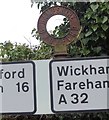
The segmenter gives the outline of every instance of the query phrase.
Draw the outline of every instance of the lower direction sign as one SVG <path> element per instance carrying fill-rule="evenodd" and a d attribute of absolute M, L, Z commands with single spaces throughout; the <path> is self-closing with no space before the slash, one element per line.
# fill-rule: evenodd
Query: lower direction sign
<path fill-rule="evenodd" d="M 77 112 L 82 111 L 80 112 L 87 111 L 93 111 L 108 110 L 109 108 L 109 63 L 109 58 L 89 58 L 85 59 L 68 59 L 52 60 L 50 63 L 50 85 L 51 91 L 50 89 L 51 95 L 51 108 L 54 113 L 65 112 Z"/>
<path fill-rule="evenodd" d="M 28 114 L 32 114 L 36 112 L 36 98 L 35 81 L 35 66 L 33 62 L 31 61 L 27 61 L 29 62 L 18 62 L 4 63 L 0 63 L 0 113 L 3 114 L 24 114 L 24 113 Z"/>

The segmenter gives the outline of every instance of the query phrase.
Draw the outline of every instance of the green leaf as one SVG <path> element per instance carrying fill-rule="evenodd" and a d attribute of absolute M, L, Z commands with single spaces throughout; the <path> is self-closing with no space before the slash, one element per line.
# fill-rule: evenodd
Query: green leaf
<path fill-rule="evenodd" d="M 98 54 L 101 50 L 101 47 L 97 47 L 96 51 Z"/>
<path fill-rule="evenodd" d="M 102 18 L 96 17 L 95 20 L 96 18 L 96 23 L 102 23 Z"/>
<path fill-rule="evenodd" d="M 104 38 L 106 36 L 102 33 L 100 34 L 101 38 Z"/>
<path fill-rule="evenodd" d="M 87 45 L 87 44 L 90 39 L 88 38 L 84 38 L 86 39 L 82 39 L 81 42 L 84 44 L 82 45 Z"/>
<path fill-rule="evenodd" d="M 103 19 L 102 23 L 106 23 L 104 22 L 108 21 L 108 17 L 106 16 L 104 16 Z"/>
<path fill-rule="evenodd" d="M 96 25 L 92 25 L 92 28 L 94 32 L 97 30 L 98 26 L 97 23 Z"/>
<path fill-rule="evenodd" d="M 109 4 L 106 3 L 106 6 L 108 10 L 109 8 Z M 107 1 L 108 1 L 109 0 L 107 0 Z"/>
<path fill-rule="evenodd" d="M 82 48 L 84 49 L 81 49 L 80 53 L 84 55 L 85 56 L 87 56 L 90 52 L 91 51 L 86 48 Z"/>
<path fill-rule="evenodd" d="M 100 6 L 97 4 L 93 5 L 95 4 L 91 4 L 91 6 L 90 6 L 93 11 L 94 11 Z"/>
<path fill-rule="evenodd" d="M 87 37 L 91 35 L 92 33 L 91 29 L 90 31 L 88 31 L 85 35 L 85 37 Z"/>
<path fill-rule="evenodd" d="M 109 26 L 105 24 L 104 24 L 102 25 L 101 26 L 104 31 L 106 31 L 109 27 Z"/>
<path fill-rule="evenodd" d="M 84 17 L 88 19 L 90 19 L 93 13 L 93 11 L 89 8 L 86 12 L 85 16 Z"/>
<path fill-rule="evenodd" d="M 99 53 L 101 51 L 101 47 L 99 46 L 100 47 L 95 47 L 93 50 L 97 53 Z"/>

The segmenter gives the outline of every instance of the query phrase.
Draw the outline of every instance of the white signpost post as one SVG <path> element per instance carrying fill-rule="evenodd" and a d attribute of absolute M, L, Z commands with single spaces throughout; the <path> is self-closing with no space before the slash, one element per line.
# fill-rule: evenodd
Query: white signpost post
<path fill-rule="evenodd" d="M 108 94 L 109 88 L 109 58 L 88 58 L 86 59 L 68 59 L 52 60 L 50 63 L 50 85 L 51 91 L 50 89 L 51 95 L 51 108 L 54 113 L 67 112 L 74 112 L 85 111 L 108 110 L 109 108 L 109 92 Z"/>
<path fill-rule="evenodd" d="M 0 106 L 0 113 L 12 114 L 31 114 L 35 113 L 37 108 L 36 107 L 36 97 L 35 74 L 35 65 L 34 63 L 30 61 L 31 62 L 20 62 L 2 63 L 0 65 Z"/>

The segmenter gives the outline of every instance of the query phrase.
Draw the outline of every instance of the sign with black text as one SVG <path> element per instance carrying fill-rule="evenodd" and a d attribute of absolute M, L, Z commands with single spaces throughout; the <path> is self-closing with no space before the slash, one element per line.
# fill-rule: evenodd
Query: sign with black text
<path fill-rule="evenodd" d="M 54 113 L 65 112 L 77 112 L 82 111 L 80 112 L 87 111 L 94 111 L 105 110 L 109 109 L 108 103 L 109 97 L 108 90 L 109 92 L 109 59 L 105 58 L 88 58 L 84 59 L 68 59 L 52 60 L 50 63 L 50 82 L 51 102 L 51 108 Z"/>
<path fill-rule="evenodd" d="M 2 114 L 32 114 L 36 112 L 36 96 L 35 79 L 35 66 L 34 62 L 30 61 L 24 62 L 18 62 L 4 63 L 0 63 L 0 105 L 1 103 L 0 112 Z"/>

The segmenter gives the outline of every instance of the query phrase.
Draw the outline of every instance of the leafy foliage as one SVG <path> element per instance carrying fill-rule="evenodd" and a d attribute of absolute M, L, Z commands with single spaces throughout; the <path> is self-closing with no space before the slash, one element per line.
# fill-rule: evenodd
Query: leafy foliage
<path fill-rule="evenodd" d="M 76 43 L 72 43 L 69 47 L 69 51 L 72 56 L 92 56 L 105 55 L 109 55 L 109 44 L 108 40 L 109 28 L 109 22 L 108 18 L 109 14 L 109 2 L 105 3 L 106 2 L 102 3 L 98 2 L 100 3 L 75 3 L 74 6 L 70 5 L 70 7 L 76 11 L 79 17 L 81 23 L 82 29 L 82 31 L 78 40 Z M 81 8 L 81 10 L 78 10 L 78 7 L 79 9 Z M 78 6 L 82 6 L 80 7 Z"/>
<path fill-rule="evenodd" d="M 83 19 L 81 19 L 81 23 L 82 23 L 83 30 L 81 34 L 80 39 L 81 40 L 84 47 L 82 47 L 83 51 L 85 47 L 86 50 L 89 50 L 88 54 L 83 55 L 85 56 L 86 55 L 90 56 L 101 55 L 103 54 L 108 55 L 109 53 L 109 44 L 107 44 L 108 40 L 109 28 L 109 22 L 107 18 L 108 18 L 109 14 L 109 3 L 91 3 L 88 9 L 87 9 Z"/>
<path fill-rule="evenodd" d="M 63 19 L 64 23 L 58 26 L 56 26 L 54 31 L 53 32 L 52 36 L 56 38 L 62 38 L 68 34 L 70 27 L 69 21 L 66 17 Z"/>
<path fill-rule="evenodd" d="M 29 60 L 35 60 L 46 59 L 51 58 L 52 51 L 51 47 L 47 45 L 42 42 L 39 46 L 34 46 L 31 48 L 29 48 L 29 46 L 25 44 L 18 44 L 16 43 L 15 45 L 13 44 L 9 41 L 8 42 L 0 43 L 0 52 L 1 50 L 0 55 L 0 60 L 2 61 L 6 61 L 4 62 L 9 61 L 19 61 L 24 60 L 22 61 Z"/>
<path fill-rule="evenodd" d="M 17 44 L 13 45 L 9 40 L 8 42 L 0 43 L 0 47 L 1 53 L 0 51 L 1 60 L 4 61 L 14 61 L 25 60 L 29 60 L 33 58 L 34 58 L 34 53 L 27 45 L 23 44 L 23 45 L 18 44 L 20 45 Z"/>
<path fill-rule="evenodd" d="M 109 31 L 109 2 L 100 2 L 88 3 L 80 2 L 82 3 L 76 2 L 78 3 L 69 2 L 59 3 L 62 5 L 69 7 L 74 10 L 75 10 L 80 20 L 81 25 L 82 27 L 82 31 L 78 39 L 78 41 L 74 42 L 73 42 L 69 45 L 68 52 L 70 53 L 71 57 L 75 57 L 80 56 L 80 57 L 87 56 L 96 56 L 105 55 L 109 55 L 109 35 L 108 37 Z M 53 33 L 56 37 L 62 36 L 68 32 L 67 29 L 68 21 L 64 21 L 64 24 L 61 25 L 56 27 Z M 38 3 L 38 7 L 41 6 L 41 12 L 42 12 L 46 9 L 54 4 L 53 2 L 48 2 L 50 3 Z M 34 31 L 34 35 L 37 39 L 38 33 L 37 31 Z M 56 3 L 55 4 L 56 6 Z"/>

